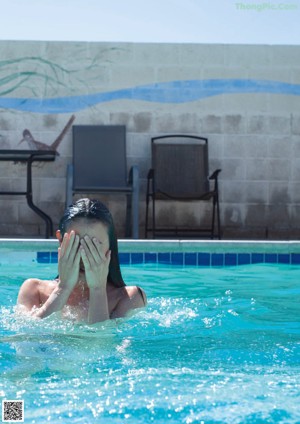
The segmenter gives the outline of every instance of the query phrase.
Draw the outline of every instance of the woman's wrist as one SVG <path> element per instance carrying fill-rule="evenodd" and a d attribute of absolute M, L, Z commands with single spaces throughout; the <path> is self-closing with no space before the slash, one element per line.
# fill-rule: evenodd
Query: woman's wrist
<path fill-rule="evenodd" d="M 36 311 L 35 310 L 33 315 L 39 318 L 43 318 L 48 316 L 55 312 L 61 311 L 67 302 L 72 290 L 70 290 L 66 287 L 62 287 L 59 282 L 58 286 L 53 290 L 53 291 L 45 303 Z"/>
<path fill-rule="evenodd" d="M 95 289 L 100 289 L 105 291 L 106 290 L 107 282 L 107 278 L 99 279 L 95 280 L 94 278 L 89 278 L 89 276 L 87 276 L 87 284 L 90 290 Z"/>
<path fill-rule="evenodd" d="M 109 319 L 108 300 L 107 298 L 106 285 L 90 288 L 89 293 L 89 298 L 88 321 L 90 323 L 101 322 Z"/>
<path fill-rule="evenodd" d="M 67 282 L 65 282 L 62 280 L 60 280 L 55 290 L 55 292 L 59 293 L 60 294 L 69 294 L 69 296 L 74 288 L 74 286 L 70 286 Z"/>
<path fill-rule="evenodd" d="M 106 293 L 106 285 L 96 285 L 98 286 L 89 287 L 90 294 L 91 293 L 100 293 L 98 294 Z"/>

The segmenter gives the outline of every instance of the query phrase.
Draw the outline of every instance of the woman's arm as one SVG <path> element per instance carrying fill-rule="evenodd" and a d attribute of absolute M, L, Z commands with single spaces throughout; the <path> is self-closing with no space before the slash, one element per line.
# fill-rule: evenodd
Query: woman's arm
<path fill-rule="evenodd" d="M 78 280 L 79 272 L 80 253 L 79 250 L 79 237 L 75 235 L 74 230 L 69 234 L 65 234 L 61 247 L 58 249 L 59 255 L 58 269 L 59 269 L 60 280 L 44 304 L 41 306 L 40 292 L 39 288 L 40 280 L 33 279 L 29 279 L 24 282 L 20 290 L 17 303 L 25 308 L 26 312 L 30 312 L 32 316 L 39 318 L 44 318 L 55 312 L 62 310 L 67 302 L 70 295 Z"/>
<path fill-rule="evenodd" d="M 98 322 L 102 322 L 110 318 L 109 313 L 108 302 L 107 295 L 106 286 L 104 287 L 99 287 L 90 289 L 89 301 L 88 316 L 88 323 L 92 324 Z"/>
<path fill-rule="evenodd" d="M 110 318 L 109 313 L 107 294 L 107 279 L 111 254 L 110 250 L 104 255 L 101 251 L 101 245 L 97 239 L 92 239 L 87 236 L 83 239 L 81 239 L 81 255 L 84 265 L 87 284 L 89 288 L 89 298 L 88 319 L 88 323 L 102 322 Z"/>
<path fill-rule="evenodd" d="M 39 288 L 41 281 L 37 279 L 27 279 L 23 284 L 20 289 L 17 301 L 17 304 L 22 307 L 19 310 L 31 315 L 32 316 L 38 318 L 43 318 L 57 311 L 61 310 L 66 303 L 70 295 L 70 290 L 65 289 L 61 287 L 59 283 L 54 289 L 45 303 L 41 306 L 40 292 Z"/>

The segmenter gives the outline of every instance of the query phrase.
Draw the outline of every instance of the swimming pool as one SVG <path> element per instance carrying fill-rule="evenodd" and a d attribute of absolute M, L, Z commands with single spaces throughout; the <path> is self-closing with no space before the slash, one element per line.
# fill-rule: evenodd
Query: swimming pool
<path fill-rule="evenodd" d="M 44 278 L 55 277 L 57 268 L 56 241 L 34 241 L 28 242 L 11 240 L 0 242 L 1 362 L 0 394 L 2 399 L 23 399 L 26 423 L 170 423 L 300 423 L 300 385 L 299 381 L 300 361 L 300 244 L 288 242 L 277 243 L 203 242 L 120 242 L 120 253 L 124 278 L 128 284 L 139 284 L 148 293 L 149 305 L 131 318 L 90 326 L 72 321 L 49 317 L 41 321 L 23 320 L 14 315 L 14 307 L 19 286 L 29 275 Z"/>

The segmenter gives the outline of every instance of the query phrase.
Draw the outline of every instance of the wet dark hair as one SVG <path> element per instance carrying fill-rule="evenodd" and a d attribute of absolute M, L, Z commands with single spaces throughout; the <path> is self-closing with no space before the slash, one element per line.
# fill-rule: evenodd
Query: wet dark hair
<path fill-rule="evenodd" d="M 106 226 L 108 230 L 109 241 L 109 245 L 111 252 L 111 256 L 109 268 L 108 279 L 115 287 L 124 287 L 125 285 L 121 273 L 118 252 L 118 247 L 112 215 L 106 206 L 98 200 L 84 198 L 78 200 L 66 209 L 63 216 L 60 221 L 59 227 L 62 237 L 72 223 L 76 222 L 77 220 L 84 219 L 94 222 L 100 222 Z"/>

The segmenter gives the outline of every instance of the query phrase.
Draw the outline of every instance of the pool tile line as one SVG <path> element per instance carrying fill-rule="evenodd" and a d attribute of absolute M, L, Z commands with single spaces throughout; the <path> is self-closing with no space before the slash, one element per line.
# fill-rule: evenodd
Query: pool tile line
<path fill-rule="evenodd" d="M 183 253 L 179 252 L 119 252 L 120 265 L 128 265 L 154 263 L 170 265 L 209 267 L 210 266 L 232 266 L 252 264 L 262 263 L 285 264 L 300 264 L 300 253 L 243 253 L 232 253 L 188 252 Z M 57 252 L 37 252 L 36 261 L 39 263 L 57 263 L 58 259 Z"/>

